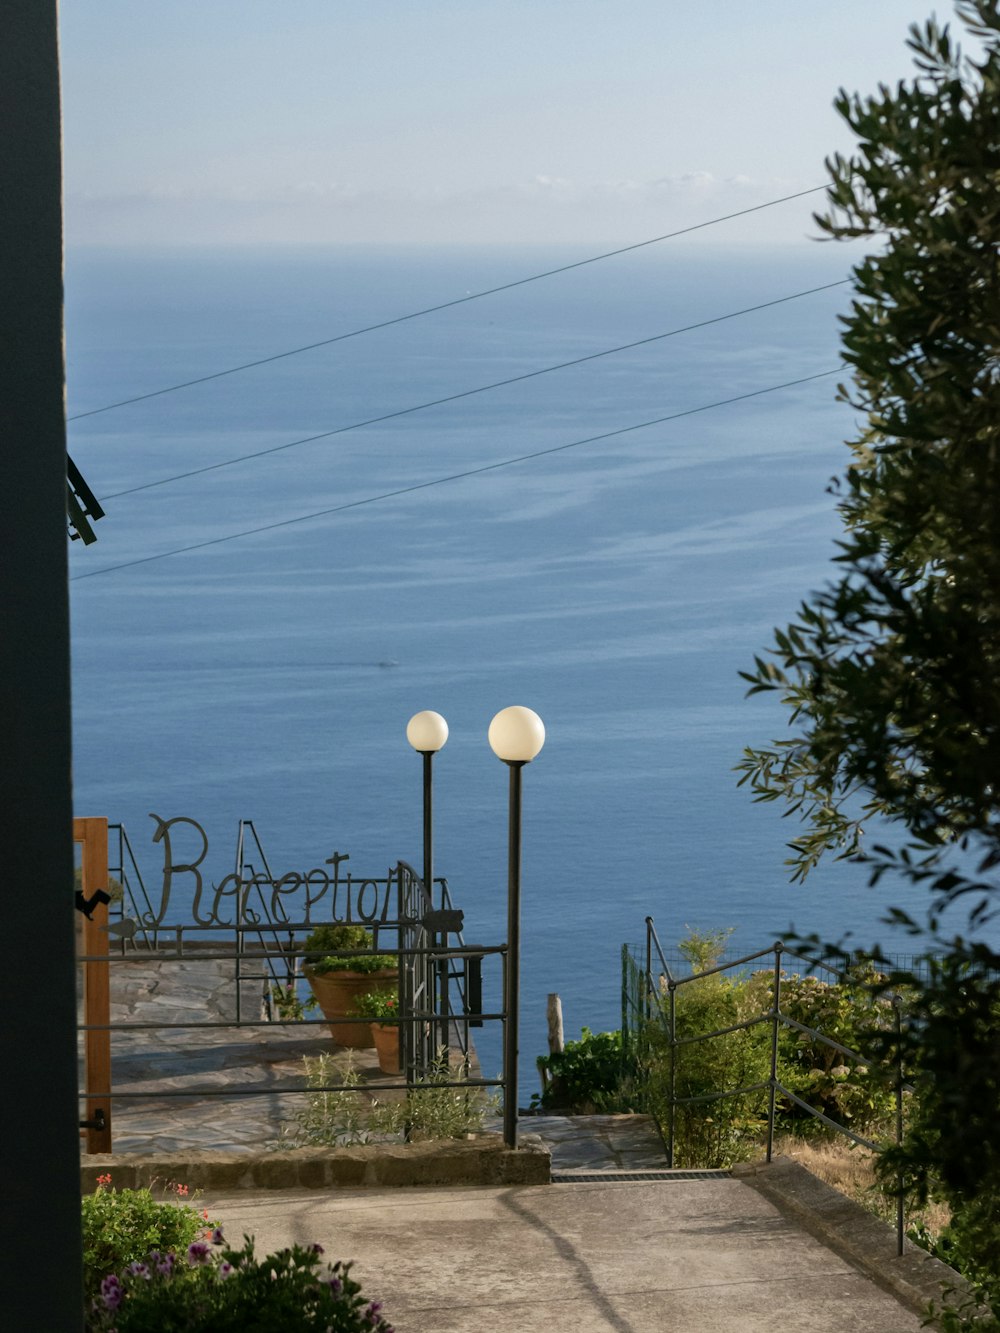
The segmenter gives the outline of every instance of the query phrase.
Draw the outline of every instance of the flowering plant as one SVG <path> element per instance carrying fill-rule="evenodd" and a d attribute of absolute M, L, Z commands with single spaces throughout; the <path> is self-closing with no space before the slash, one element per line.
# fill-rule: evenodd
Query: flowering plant
<path fill-rule="evenodd" d="M 354 1015 L 367 1018 L 373 1022 L 384 1023 L 396 1022 L 399 1018 L 398 996 L 395 989 L 381 989 L 368 992 L 355 1000 L 351 1012 Z"/>
<path fill-rule="evenodd" d="M 84 1287 L 87 1298 L 95 1295 L 107 1274 L 121 1270 L 132 1261 L 144 1259 L 151 1250 L 182 1251 L 211 1228 L 206 1211 L 199 1211 L 183 1201 L 189 1197 L 188 1185 L 168 1184 L 165 1188 L 175 1201 L 156 1199 L 149 1188 L 117 1190 L 111 1187 L 111 1174 L 98 1175 L 96 1191 L 82 1198 L 82 1225 L 84 1260 Z"/>
<path fill-rule="evenodd" d="M 88 1333 L 209 1333 L 258 1333 L 280 1329 L 284 1333 L 313 1333 L 320 1328 L 332 1333 L 394 1333 L 381 1314 L 381 1303 L 364 1299 L 359 1284 L 349 1276 L 350 1262 L 320 1266 L 321 1246 L 294 1246 L 256 1260 L 251 1236 L 238 1251 L 227 1246 L 221 1228 L 215 1228 L 208 1239 L 190 1243 L 182 1257 L 154 1250 L 142 1261 L 131 1262 L 121 1273 L 106 1276 L 88 1314 Z"/>

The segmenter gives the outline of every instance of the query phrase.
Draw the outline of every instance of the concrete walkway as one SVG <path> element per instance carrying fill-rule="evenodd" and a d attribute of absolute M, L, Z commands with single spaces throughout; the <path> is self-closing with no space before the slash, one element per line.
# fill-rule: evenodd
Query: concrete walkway
<path fill-rule="evenodd" d="M 319 1197 L 304 1190 L 214 1197 L 206 1201 L 233 1241 L 254 1234 L 260 1254 L 296 1242 L 322 1244 L 328 1258 L 353 1259 L 366 1297 L 380 1299 L 398 1333 L 474 1333 L 502 1329 L 507 1333 L 652 1333 L 659 1330 L 700 1333 L 918 1333 L 922 1320 L 783 1214 L 748 1184 L 723 1176 L 696 1180 L 557 1184 L 531 1187 L 340 1191 Z"/>

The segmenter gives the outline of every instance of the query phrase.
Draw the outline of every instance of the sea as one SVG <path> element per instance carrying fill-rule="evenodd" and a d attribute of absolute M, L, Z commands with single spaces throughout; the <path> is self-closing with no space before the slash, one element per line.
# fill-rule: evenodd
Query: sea
<path fill-rule="evenodd" d="M 923 913 L 917 891 L 885 880 L 872 891 L 863 867 L 834 861 L 793 885 L 785 861 L 798 824 L 736 784 L 742 750 L 789 734 L 787 714 L 772 696 L 748 698 L 742 677 L 807 595 L 831 579 L 839 527 L 830 487 L 862 422 L 838 395 L 840 322 L 852 292 L 844 285 L 731 318 L 725 316 L 847 278 L 858 252 L 838 245 L 699 246 L 681 237 L 472 300 L 463 298 L 589 257 L 577 248 L 77 249 L 66 260 L 69 451 L 106 510 L 93 545 L 71 544 L 75 811 L 124 823 L 147 881 L 157 888 L 162 861 L 150 816 L 196 818 L 210 838 L 205 877 L 216 882 L 232 870 L 238 819 L 253 819 L 273 870 L 305 870 L 346 852 L 354 874 L 382 875 L 401 858 L 421 867 L 421 761 L 404 738 L 410 715 L 431 708 L 446 717 L 451 735 L 434 763 L 435 866 L 464 915 L 466 941 L 498 945 L 506 936 L 508 772 L 486 743 L 490 718 L 509 704 L 528 705 L 545 721 L 545 748 L 523 773 L 521 1101 L 535 1088 L 534 1058 L 546 1050 L 546 996 L 561 996 L 567 1038 L 619 1026 L 622 944 L 642 944 L 648 915 L 667 949 L 693 931 L 730 930 L 729 948 L 748 953 L 792 932 L 906 949 L 880 922 L 890 902 Z M 477 1036 L 485 1073 L 500 1069 L 498 1033 Z M 236 373 L 204 378 L 302 346 L 309 349 Z M 641 341 L 642 345 L 543 374 L 535 372 Z"/>

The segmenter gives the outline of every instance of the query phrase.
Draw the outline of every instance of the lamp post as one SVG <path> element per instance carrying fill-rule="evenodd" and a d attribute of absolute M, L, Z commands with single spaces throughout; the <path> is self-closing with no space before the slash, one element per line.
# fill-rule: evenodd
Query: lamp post
<path fill-rule="evenodd" d="M 433 909 L 433 807 L 432 768 L 434 754 L 441 750 L 448 739 L 449 731 L 446 720 L 437 712 L 425 710 L 414 715 L 407 724 L 406 734 L 408 742 L 423 757 L 423 880 L 428 908 Z M 447 964 L 436 967 L 435 986 L 435 1008 L 443 1009 L 443 1044 L 447 1045 L 447 1007 L 442 993 L 445 985 L 444 970 Z M 433 946 L 439 942 L 436 933 L 432 937 Z"/>
<path fill-rule="evenodd" d="M 524 706 L 511 706 L 500 711 L 492 720 L 487 736 L 494 753 L 509 766 L 508 929 L 504 979 L 505 1001 L 505 1017 L 503 1059 L 504 1081 L 504 1137 L 507 1147 L 517 1147 L 518 1053 L 521 849 L 521 771 L 543 748 L 546 729 L 537 714 Z"/>

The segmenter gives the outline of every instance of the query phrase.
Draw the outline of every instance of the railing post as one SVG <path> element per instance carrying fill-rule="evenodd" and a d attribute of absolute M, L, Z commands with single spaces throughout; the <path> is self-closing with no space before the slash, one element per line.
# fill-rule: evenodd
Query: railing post
<path fill-rule="evenodd" d="M 893 998 L 896 1044 L 896 1085 L 895 1094 L 896 1108 L 895 1139 L 897 1151 L 901 1148 L 903 1136 L 903 1082 L 901 997 L 896 994 Z M 905 1211 L 904 1206 L 904 1178 L 901 1170 L 897 1178 L 896 1222 L 897 1236 L 897 1255 L 902 1256 L 904 1248 Z"/>
<path fill-rule="evenodd" d="M 771 1055 L 769 1086 L 768 1128 L 766 1158 L 766 1162 L 771 1164 L 773 1149 L 778 1055 L 779 1024 L 781 981 L 781 956 L 783 945 L 781 941 L 777 941 L 774 946 L 774 971 Z"/>
<path fill-rule="evenodd" d="M 670 1083 L 667 1156 L 669 1169 L 675 1166 L 675 1113 L 676 1091 L 676 984 L 671 977 L 668 981 L 669 1008 Z"/>
<path fill-rule="evenodd" d="M 652 935 L 653 919 L 650 915 L 645 918 L 646 924 L 646 953 L 644 999 L 644 1016 L 647 1022 L 651 1020 L 652 1010 Z"/>

